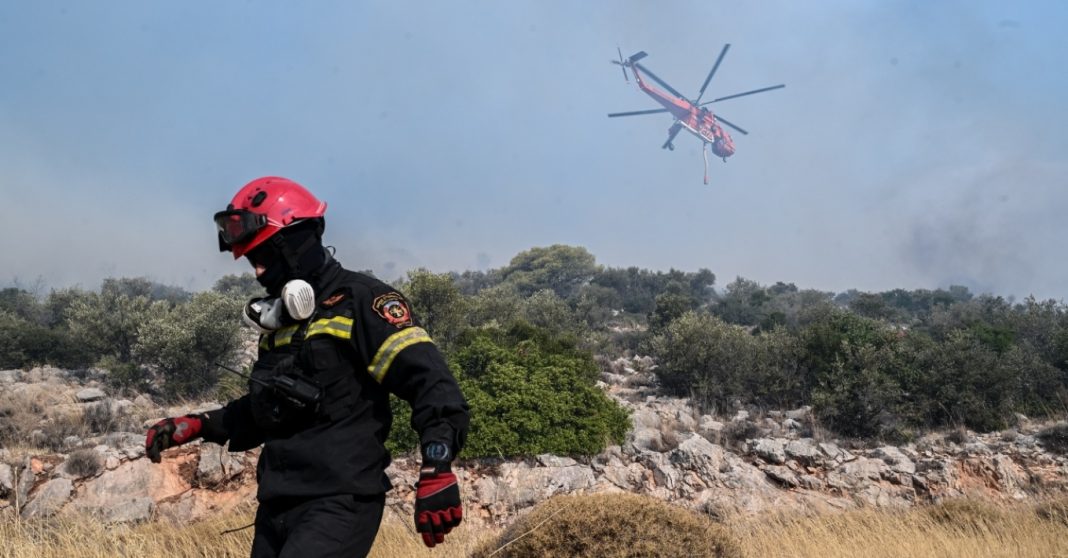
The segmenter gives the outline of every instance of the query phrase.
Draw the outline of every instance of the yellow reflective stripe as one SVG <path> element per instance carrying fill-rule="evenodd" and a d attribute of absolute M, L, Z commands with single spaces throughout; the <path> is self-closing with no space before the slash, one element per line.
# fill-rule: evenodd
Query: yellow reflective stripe
<path fill-rule="evenodd" d="M 271 334 L 262 337 L 259 346 L 263 350 L 269 350 L 289 344 L 293 336 L 299 328 L 300 324 L 287 326 L 276 331 Z"/>
<path fill-rule="evenodd" d="M 350 339 L 354 319 L 342 316 L 338 316 L 327 319 L 321 319 L 314 322 L 309 326 L 306 338 L 315 335 L 326 334 L 345 339 Z"/>
<path fill-rule="evenodd" d="M 381 345 L 368 368 L 369 372 L 377 383 L 381 383 L 389 368 L 396 356 L 407 347 L 417 343 L 426 342 L 432 342 L 432 340 L 424 329 L 419 327 L 411 327 L 394 334 L 387 338 Z"/>
<path fill-rule="evenodd" d="M 292 338 L 299 328 L 299 325 L 292 325 L 278 330 L 275 334 L 274 346 L 275 348 L 289 344 L 291 342 Z"/>

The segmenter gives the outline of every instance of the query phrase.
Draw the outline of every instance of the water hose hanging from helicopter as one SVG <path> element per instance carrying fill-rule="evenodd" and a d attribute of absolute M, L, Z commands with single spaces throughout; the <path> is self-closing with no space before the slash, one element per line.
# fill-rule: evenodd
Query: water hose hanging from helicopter
<path fill-rule="evenodd" d="M 704 183 L 705 185 L 709 184 L 708 169 L 708 144 L 706 141 L 703 145 L 704 174 Z"/>

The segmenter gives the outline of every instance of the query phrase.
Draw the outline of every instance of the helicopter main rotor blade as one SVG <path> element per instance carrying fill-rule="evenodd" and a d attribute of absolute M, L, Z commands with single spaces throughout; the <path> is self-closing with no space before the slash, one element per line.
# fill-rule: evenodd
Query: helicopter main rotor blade
<path fill-rule="evenodd" d="M 730 47 L 730 44 L 725 44 L 720 54 L 701 87 L 696 101 L 694 101 L 695 104 L 699 103 L 707 87 Z"/>
<path fill-rule="evenodd" d="M 608 114 L 608 117 L 617 117 L 639 115 L 659 113 L 668 112 L 668 109 L 650 109 L 652 110 L 634 111 L 628 112 L 614 113 Z"/>
<path fill-rule="evenodd" d="M 637 62 L 633 62 L 633 66 L 645 73 L 658 84 L 677 97 L 681 99 L 686 99 L 686 97 L 673 88 L 645 67 Z"/>
<path fill-rule="evenodd" d="M 716 113 L 715 118 L 716 121 L 726 125 L 743 134 L 748 136 L 748 132 L 740 127 L 724 119 Z"/>
<path fill-rule="evenodd" d="M 731 99 L 767 91 L 784 88 L 786 84 L 779 84 L 779 85 L 767 87 L 750 91 L 719 98 L 700 104 L 704 105 L 721 101 Z"/>

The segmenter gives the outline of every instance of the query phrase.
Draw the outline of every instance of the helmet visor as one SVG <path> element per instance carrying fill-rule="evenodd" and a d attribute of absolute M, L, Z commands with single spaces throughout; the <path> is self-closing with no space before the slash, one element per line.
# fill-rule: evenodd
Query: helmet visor
<path fill-rule="evenodd" d="M 267 224 L 267 219 L 265 215 L 255 213 L 242 209 L 217 212 L 214 217 L 219 234 L 220 248 L 228 249 L 236 244 L 240 244 L 249 240 Z"/>

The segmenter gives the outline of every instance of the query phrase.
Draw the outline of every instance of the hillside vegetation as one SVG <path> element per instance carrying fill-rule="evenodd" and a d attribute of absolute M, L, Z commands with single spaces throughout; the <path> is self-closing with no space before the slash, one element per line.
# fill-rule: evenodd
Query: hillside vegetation
<path fill-rule="evenodd" d="M 691 397 L 702 412 L 732 412 L 739 407 L 788 408 L 811 405 L 822 427 L 847 437 L 907 440 L 923 429 L 961 427 L 990 432 L 1014 422 L 1016 412 L 1035 417 L 1064 413 L 1068 382 L 1068 310 L 1062 302 L 1028 299 L 1018 302 L 989 294 L 976 295 L 964 288 L 833 293 L 799 288 L 786 282 L 766 286 L 739 277 L 720 289 L 711 270 L 688 272 L 603 267 L 585 248 L 559 245 L 521 251 L 502 269 L 441 274 L 415 269 L 397 283 L 445 354 L 471 402 L 474 420 L 466 457 L 538 454 L 591 455 L 622 439 L 628 424 L 623 410 L 596 387 L 599 357 L 649 353 L 655 358 L 660 388 L 667 394 Z M 0 291 L 0 369 L 48 364 L 71 369 L 104 368 L 113 391 L 147 392 L 160 401 L 230 397 L 243 391 L 242 379 L 221 376 L 214 362 L 244 366 L 248 335 L 236 319 L 241 303 L 260 292 L 251 275 L 222 277 L 210 291 L 192 293 L 139 278 L 108 279 L 99 291 L 8 288 Z M 407 428 L 396 428 L 390 443 L 398 452 L 413 447 L 414 438 Z M 405 405 L 396 405 L 399 425 L 406 424 Z"/>

